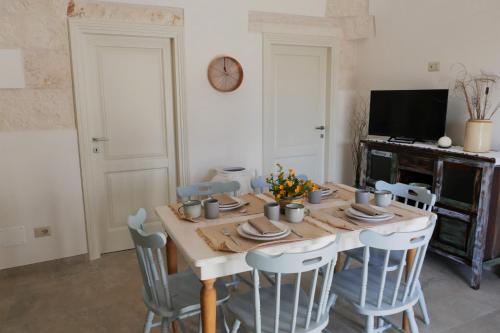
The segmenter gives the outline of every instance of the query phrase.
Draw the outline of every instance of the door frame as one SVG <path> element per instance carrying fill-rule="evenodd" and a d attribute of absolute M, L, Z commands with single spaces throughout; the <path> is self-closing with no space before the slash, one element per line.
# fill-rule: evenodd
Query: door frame
<path fill-rule="evenodd" d="M 84 73 L 82 50 L 84 43 L 83 39 L 86 34 L 97 34 L 167 38 L 171 41 L 173 67 L 172 72 L 173 76 L 174 116 L 176 156 L 176 181 L 178 186 L 187 184 L 189 178 L 187 136 L 187 119 L 185 110 L 184 65 L 184 46 L 183 27 L 177 27 L 154 24 L 145 24 L 114 22 L 107 22 L 77 18 L 68 18 L 69 28 L 75 109 L 78 137 L 85 219 L 86 227 L 88 252 L 90 261 L 101 257 L 101 247 L 99 239 L 99 228 L 97 221 L 95 207 L 90 194 L 94 192 L 92 183 L 91 162 L 86 153 L 91 149 L 91 139 L 89 135 L 89 125 L 83 121 L 87 117 L 83 116 L 88 113 L 88 107 L 86 102 L 79 93 L 85 87 L 87 78 Z"/>
<path fill-rule="evenodd" d="M 338 87 L 337 79 L 338 75 L 333 75 L 339 72 L 338 68 L 339 50 L 339 41 L 337 37 L 309 35 L 302 35 L 282 33 L 263 33 L 263 51 L 262 74 L 263 81 L 262 94 L 262 170 L 265 171 L 266 161 L 268 153 L 268 148 L 265 144 L 265 114 L 270 111 L 270 106 L 268 105 L 266 97 L 267 87 L 272 86 L 272 81 L 270 71 L 266 71 L 272 59 L 272 46 L 277 45 L 315 47 L 323 47 L 327 49 L 328 71 L 329 78 L 327 78 L 326 96 L 325 125 L 327 131 L 325 131 L 324 160 L 324 177 L 325 181 L 331 181 L 333 173 L 331 168 L 334 164 L 332 159 L 336 152 L 332 151 L 335 146 L 335 136 L 333 132 L 333 126 L 336 122 L 336 118 L 334 104 L 334 95 Z"/>

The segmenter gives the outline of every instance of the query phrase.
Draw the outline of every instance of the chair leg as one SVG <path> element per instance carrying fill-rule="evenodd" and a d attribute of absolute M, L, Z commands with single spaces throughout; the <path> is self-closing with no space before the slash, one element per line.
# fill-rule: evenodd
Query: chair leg
<path fill-rule="evenodd" d="M 415 318 L 413 308 L 410 307 L 405 311 L 407 315 L 410 327 L 410 329 L 411 333 L 418 333 L 418 327 Z"/>
<path fill-rule="evenodd" d="M 366 333 L 373 333 L 375 332 L 374 323 L 374 316 L 367 316 L 366 321 L 366 325 L 365 329 Z"/>
<path fill-rule="evenodd" d="M 337 299 L 337 295 L 332 293 L 329 298 L 327 303 L 327 307 L 328 311 L 332 310 L 335 305 Z"/>
<path fill-rule="evenodd" d="M 237 319 L 236 319 L 231 330 L 231 333 L 237 333 L 241 324 L 241 322 Z"/>
<path fill-rule="evenodd" d="M 342 270 L 344 270 L 349 269 L 352 262 L 352 258 L 348 255 L 347 254 L 342 268 Z"/>
<path fill-rule="evenodd" d="M 425 325 L 429 325 L 430 324 L 430 320 L 428 312 L 424 295 L 420 282 L 418 282 L 417 289 L 417 291 L 419 295 L 419 299 L 418 303 L 422 314 Z"/>
<path fill-rule="evenodd" d="M 199 318 L 198 333 L 202 333 L 203 329 L 202 328 L 202 316 L 200 312 Z"/>
<path fill-rule="evenodd" d="M 168 319 L 164 318 L 162 318 L 161 323 L 161 333 L 168 333 L 169 331 L 169 327 L 170 323 Z"/>
<path fill-rule="evenodd" d="M 152 327 L 154 317 L 154 313 L 152 311 L 148 310 L 145 321 L 144 329 L 144 333 L 149 333 Z"/>

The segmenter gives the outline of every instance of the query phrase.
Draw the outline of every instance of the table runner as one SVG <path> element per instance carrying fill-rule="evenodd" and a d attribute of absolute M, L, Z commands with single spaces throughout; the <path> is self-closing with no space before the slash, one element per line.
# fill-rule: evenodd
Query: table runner
<path fill-rule="evenodd" d="M 171 209 L 180 219 L 191 222 L 212 221 L 217 221 L 222 219 L 227 218 L 238 216 L 244 216 L 251 215 L 260 214 L 264 212 L 264 206 L 266 201 L 260 198 L 253 194 L 246 194 L 239 197 L 242 200 L 248 204 L 233 210 L 225 211 L 220 211 L 219 217 L 216 219 L 206 219 L 204 216 L 204 212 L 202 208 L 202 214 L 199 218 L 191 219 L 185 218 L 183 214 L 179 213 L 178 209 L 183 203 L 177 203 L 169 205 Z M 243 213 L 242 210 L 246 210 Z"/>
<path fill-rule="evenodd" d="M 395 214 L 393 218 L 385 221 L 373 222 L 365 222 L 348 217 L 344 211 L 351 207 L 350 205 L 345 205 L 320 209 L 316 210 L 311 210 L 309 219 L 311 218 L 327 224 L 336 228 L 351 230 L 358 230 L 367 229 L 371 227 L 395 223 L 405 220 L 421 217 L 424 214 L 420 214 L 392 205 L 385 208 Z"/>
<path fill-rule="evenodd" d="M 289 236 L 279 240 L 265 242 L 248 239 L 241 237 L 237 232 L 236 228 L 241 224 L 247 221 L 237 222 L 201 227 L 196 230 L 199 236 L 214 250 L 228 252 L 246 252 L 257 248 L 284 243 L 318 238 L 332 234 L 332 233 L 309 221 L 302 221 L 304 222 L 294 224 L 282 221 L 290 228 L 298 234 L 291 232 Z M 240 245 L 238 245 L 232 241 L 230 237 L 223 235 L 223 229 L 226 228 L 234 239 L 235 238 Z"/>

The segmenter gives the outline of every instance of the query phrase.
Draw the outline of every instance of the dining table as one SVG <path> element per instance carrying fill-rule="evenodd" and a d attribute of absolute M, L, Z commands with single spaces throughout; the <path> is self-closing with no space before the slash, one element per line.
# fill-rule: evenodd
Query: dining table
<path fill-rule="evenodd" d="M 253 218 L 264 216 L 263 212 L 256 212 L 252 215 L 235 213 L 221 216 L 213 220 L 187 221 L 179 217 L 172 205 L 164 205 L 156 208 L 156 212 L 162 222 L 168 238 L 166 249 L 168 273 L 172 274 L 177 272 L 177 255 L 180 254 L 200 280 L 202 285 L 200 295 L 202 327 L 204 333 L 216 333 L 216 292 L 214 285 L 216 279 L 251 271 L 251 267 L 247 265 L 245 258 L 248 251 L 227 251 L 215 250 L 200 234 L 200 230 L 206 227 L 221 225 L 240 224 Z M 333 210 L 341 211 L 354 202 L 356 188 L 347 185 L 334 183 L 327 183 L 321 186 L 333 188 L 335 193 L 318 204 L 303 203 L 310 213 L 306 219 L 308 223 L 314 225 L 326 232 L 319 237 L 313 238 L 300 238 L 290 242 L 266 244 L 262 244 L 258 249 L 269 254 L 276 254 L 287 252 L 307 251 L 319 248 L 335 240 L 340 234 L 339 245 L 339 251 L 345 251 L 363 246 L 359 239 L 359 235 L 362 230 L 369 229 L 385 234 L 397 232 L 418 230 L 426 226 L 432 213 L 395 201 L 388 207 L 396 212 L 395 220 L 383 223 L 360 224 L 346 218 L 343 224 L 330 224 L 314 216 L 322 216 L 318 212 Z M 264 202 L 273 202 L 274 198 L 268 193 L 254 195 Z M 407 258 L 407 272 L 410 270 L 416 251 L 408 251 Z M 403 329 L 409 333 L 409 326 L 407 320 L 403 318 Z M 336 270 L 341 269 L 341 263 L 338 259 Z"/>

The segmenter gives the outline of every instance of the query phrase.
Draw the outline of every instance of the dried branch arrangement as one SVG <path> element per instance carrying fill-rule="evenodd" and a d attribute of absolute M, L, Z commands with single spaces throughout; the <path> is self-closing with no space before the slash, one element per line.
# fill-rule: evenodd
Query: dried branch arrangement
<path fill-rule="evenodd" d="M 352 138 L 351 149 L 352 159 L 355 170 L 355 185 L 358 186 L 361 169 L 362 150 L 361 145 L 361 140 L 365 138 L 367 134 L 368 130 L 368 104 L 367 100 L 362 98 L 363 97 L 359 97 L 355 103 L 351 120 L 350 125 L 352 133 Z"/>
<path fill-rule="evenodd" d="M 464 65 L 460 64 L 461 69 L 460 70 L 455 81 L 454 91 L 464 97 L 466 104 L 470 120 L 490 120 L 500 108 L 500 101 L 493 107 L 491 103 L 492 98 L 492 94 L 498 82 L 500 82 L 500 76 L 483 72 L 474 75 L 469 73 Z"/>

